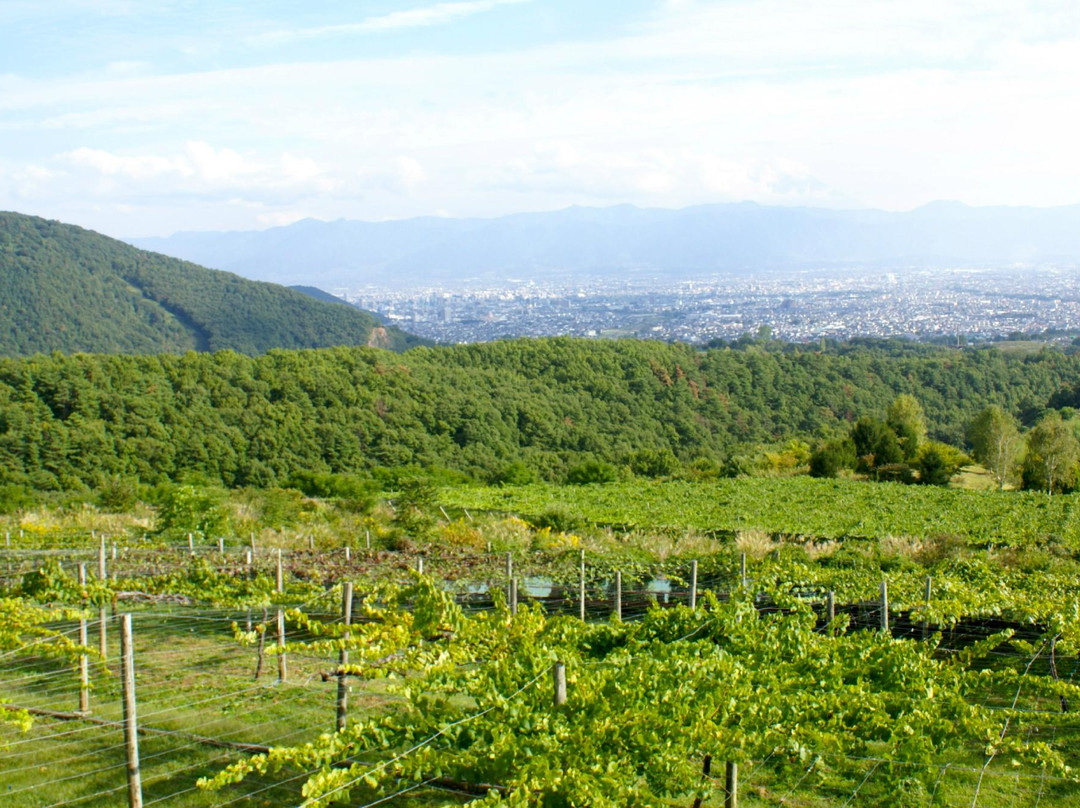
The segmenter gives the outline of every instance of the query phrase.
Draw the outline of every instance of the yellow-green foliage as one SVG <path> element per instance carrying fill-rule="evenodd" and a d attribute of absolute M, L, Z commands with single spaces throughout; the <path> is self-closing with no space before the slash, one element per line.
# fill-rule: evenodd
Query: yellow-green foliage
<path fill-rule="evenodd" d="M 448 523 L 442 524 L 437 531 L 437 542 L 447 548 L 479 550 L 485 546 L 484 536 L 478 528 L 469 524 L 463 518 Z"/>

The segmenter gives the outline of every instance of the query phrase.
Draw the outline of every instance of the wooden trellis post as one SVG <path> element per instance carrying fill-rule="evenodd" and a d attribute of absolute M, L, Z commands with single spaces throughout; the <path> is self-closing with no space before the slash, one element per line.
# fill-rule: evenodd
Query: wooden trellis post
<path fill-rule="evenodd" d="M 698 569 L 698 561 L 694 559 L 691 563 L 691 578 L 690 599 L 689 603 L 691 610 L 696 610 L 697 604 Z"/>
<path fill-rule="evenodd" d="M 277 612 L 278 679 L 279 683 L 285 683 L 287 676 L 287 666 L 285 648 L 285 611 L 279 608 Z"/>
<path fill-rule="evenodd" d="M 884 633 L 889 633 L 889 612 L 888 589 L 887 581 L 883 580 L 881 584 L 880 595 L 880 607 L 881 611 L 880 622 L 880 630 Z"/>
<path fill-rule="evenodd" d="M 552 668 L 554 697 L 553 702 L 556 708 L 565 704 L 567 699 L 567 693 L 565 669 L 565 665 L 561 662 L 556 662 Z"/>
<path fill-rule="evenodd" d="M 348 650 L 343 646 L 339 655 L 339 672 L 338 681 L 336 727 L 339 732 L 346 727 L 347 697 L 348 692 L 347 679 L 344 670 L 348 663 Z M 348 637 L 348 627 L 351 626 L 353 601 L 353 585 L 350 581 L 343 584 L 342 617 L 343 623 L 346 628 L 345 637 Z"/>
<path fill-rule="evenodd" d="M 726 763 L 725 790 L 725 795 L 724 808 L 737 808 L 738 804 L 738 767 L 736 763 L 730 761 Z"/>
<path fill-rule="evenodd" d="M 925 581 L 925 605 L 927 612 L 924 616 L 922 627 L 922 640 L 925 641 L 928 635 L 929 621 L 928 611 L 930 606 L 932 594 L 932 577 L 927 574 Z"/>
<path fill-rule="evenodd" d="M 615 617 L 621 622 L 623 618 L 622 601 L 622 572 L 621 571 L 616 571 L 615 587 Z"/>
<path fill-rule="evenodd" d="M 711 768 L 712 756 L 708 754 L 704 757 L 702 771 L 702 778 L 706 781 L 711 777 Z M 693 808 L 702 808 L 704 801 L 703 797 L 697 797 L 693 804 Z"/>
<path fill-rule="evenodd" d="M 582 550 L 580 556 L 580 575 L 579 598 L 579 616 L 582 621 L 586 621 L 586 588 L 585 565 L 585 551 Z"/>
<path fill-rule="evenodd" d="M 122 693 L 126 762 L 128 781 L 129 808 L 142 808 L 143 803 L 139 761 L 134 661 L 131 614 L 122 614 L 121 619 Z"/>
<path fill-rule="evenodd" d="M 86 653 L 80 655 L 79 660 L 80 689 L 79 696 L 79 711 L 84 714 L 89 713 L 89 659 Z M 79 644 L 84 647 L 88 647 L 88 630 L 87 621 L 85 615 L 79 619 Z M 78 567 L 78 579 L 80 587 L 85 588 L 87 583 L 86 563 L 80 563 Z M 85 608 L 85 597 L 83 603 Z"/>
<path fill-rule="evenodd" d="M 105 605 L 103 603 L 99 608 L 99 650 L 103 659 L 107 664 L 107 613 Z M 100 540 L 98 558 L 98 573 L 99 583 L 104 585 L 107 579 L 105 536 L 102 536 Z"/>
<path fill-rule="evenodd" d="M 512 553 L 508 551 L 505 557 L 505 574 L 507 582 L 507 588 L 506 593 L 508 604 L 511 598 L 511 582 L 513 578 L 513 558 Z"/>

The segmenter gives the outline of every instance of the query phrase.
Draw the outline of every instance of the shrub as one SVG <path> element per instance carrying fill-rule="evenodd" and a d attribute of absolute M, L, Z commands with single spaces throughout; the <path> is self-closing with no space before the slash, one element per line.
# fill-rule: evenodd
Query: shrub
<path fill-rule="evenodd" d="M 194 533 L 206 537 L 224 532 L 228 526 L 228 514 L 224 504 L 225 497 L 224 492 L 217 489 L 198 487 L 193 484 L 168 486 L 161 494 L 161 504 L 158 514 L 158 533 Z"/>
<path fill-rule="evenodd" d="M 430 513 L 435 504 L 435 491 L 430 481 L 425 477 L 411 477 L 400 480 L 398 494 L 394 501 L 395 514 L 393 521 L 396 527 L 409 536 L 416 537 L 427 535 L 434 526 L 434 520 Z"/>
<path fill-rule="evenodd" d="M 534 527 L 541 530 L 546 529 L 560 533 L 569 533 L 583 526 L 585 521 L 581 514 L 564 504 L 558 503 L 550 506 L 532 520 Z"/>
<path fill-rule="evenodd" d="M 36 504 L 36 499 L 31 490 L 22 485 L 10 484 L 0 486 L 0 513 L 9 514 L 24 510 Z"/>
<path fill-rule="evenodd" d="M 853 444 L 847 440 L 838 440 L 825 443 L 812 453 L 809 459 L 809 472 L 812 477 L 828 478 L 835 477 L 842 468 L 852 468 L 855 464 L 855 452 Z"/>
<path fill-rule="evenodd" d="M 617 469 L 610 464 L 597 460 L 590 460 L 571 468 L 567 475 L 566 483 L 576 485 L 614 482 L 618 476 Z"/>
<path fill-rule="evenodd" d="M 132 510 L 138 501 L 138 481 L 133 478 L 115 474 L 104 478 L 98 487 L 97 500 L 101 507 L 114 512 L 124 512 Z"/>
<path fill-rule="evenodd" d="M 668 449 L 641 449 L 631 454 L 629 461 L 630 470 L 636 475 L 653 478 L 672 476 L 679 467 L 678 461 L 674 454 Z"/>
<path fill-rule="evenodd" d="M 514 461 L 505 466 L 491 477 L 491 482 L 495 484 L 508 485 L 525 485 L 539 481 L 539 476 L 535 468 L 521 461 Z"/>
<path fill-rule="evenodd" d="M 290 485 L 310 497 L 336 500 L 342 509 L 358 513 L 368 513 L 374 505 L 376 484 L 371 480 L 352 475 L 325 472 L 301 471 L 293 474 L 289 481 Z"/>

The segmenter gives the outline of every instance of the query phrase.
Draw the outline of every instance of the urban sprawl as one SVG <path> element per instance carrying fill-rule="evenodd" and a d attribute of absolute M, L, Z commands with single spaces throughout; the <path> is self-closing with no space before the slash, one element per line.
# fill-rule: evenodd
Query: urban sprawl
<path fill-rule="evenodd" d="M 730 276 L 677 281 L 637 276 L 627 280 L 513 281 L 410 290 L 353 289 L 336 291 L 355 304 L 378 313 L 386 321 L 441 343 L 465 343 L 519 336 L 639 337 L 700 343 L 766 334 L 792 343 L 858 337 L 899 337 L 922 341 L 982 341 L 1038 334 L 1080 332 L 1080 269 L 1058 267 L 998 269 L 877 269 L 790 273 L 751 278 Z"/>

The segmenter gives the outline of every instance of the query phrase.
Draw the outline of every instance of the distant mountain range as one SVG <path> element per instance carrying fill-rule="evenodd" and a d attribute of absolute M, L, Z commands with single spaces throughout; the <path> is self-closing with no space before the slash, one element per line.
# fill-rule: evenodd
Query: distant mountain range
<path fill-rule="evenodd" d="M 16 213 L 0 212 L 0 355 L 26 355 L 42 352 L 144 353 L 231 350 L 254 355 L 276 348 L 297 348 L 371 344 L 398 350 L 420 341 L 396 329 L 382 327 L 374 315 L 337 302 L 322 302 L 302 292 L 267 283 L 257 282 L 146 251 L 78 227 Z"/>
<path fill-rule="evenodd" d="M 553 212 L 517 214 L 490 219 L 419 218 L 384 222 L 306 220 L 265 231 L 178 233 L 170 237 L 133 240 L 136 245 L 261 280 L 313 284 L 327 288 L 347 288 L 369 283 L 391 286 L 468 279 L 649 275 L 677 278 L 723 273 L 836 266 L 974 266 L 1080 262 L 1080 205 L 1054 208 L 970 207 L 959 203 L 936 202 L 909 212 L 770 207 L 749 203 L 707 205 L 674 210 L 619 206 L 599 209 L 575 207 Z"/>

